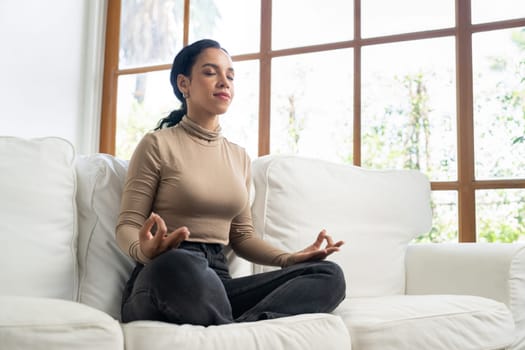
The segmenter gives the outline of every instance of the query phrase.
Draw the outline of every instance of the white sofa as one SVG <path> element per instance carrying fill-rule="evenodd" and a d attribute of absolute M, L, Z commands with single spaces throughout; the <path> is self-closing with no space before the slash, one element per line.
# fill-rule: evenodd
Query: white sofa
<path fill-rule="evenodd" d="M 120 293 L 134 263 L 115 245 L 114 230 L 127 162 L 105 154 L 77 155 L 68 141 L 53 137 L 29 140 L 0 136 L 0 346 L 1 350 L 124 349 L 138 350 L 175 349 L 347 349 L 362 350 L 415 349 L 452 350 L 525 349 L 525 246 L 518 244 L 409 244 L 414 237 L 429 230 L 431 225 L 429 181 L 419 172 L 402 170 L 384 171 L 370 170 L 293 156 L 268 156 L 253 160 L 253 207 L 254 225 L 263 238 L 288 250 L 297 250 L 310 243 L 321 228 L 326 228 L 335 238 L 347 241 L 341 252 L 330 257 L 343 267 L 347 280 L 347 299 L 331 314 L 309 314 L 257 322 L 207 327 L 146 321 L 123 324 L 119 322 Z M 268 270 L 237 258 L 229 252 L 230 266 L 234 277 Z"/>

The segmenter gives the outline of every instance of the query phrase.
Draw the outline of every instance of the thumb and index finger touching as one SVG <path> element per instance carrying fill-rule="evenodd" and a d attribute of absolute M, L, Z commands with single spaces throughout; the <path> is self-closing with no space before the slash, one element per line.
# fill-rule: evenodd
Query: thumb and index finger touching
<path fill-rule="evenodd" d="M 155 239 L 159 244 L 162 243 L 167 246 L 171 246 L 174 244 L 179 244 L 185 240 L 189 237 L 190 233 L 188 228 L 184 226 L 180 227 L 169 233 L 165 222 L 159 214 L 153 213 L 146 219 L 142 228 L 139 232 L 140 240 L 148 240 Z M 154 236 L 151 231 L 156 224 L 157 230 Z"/>
<path fill-rule="evenodd" d="M 325 240 L 327 244 L 326 248 L 330 248 L 334 247 L 337 248 L 341 247 L 344 243 L 342 240 L 335 243 L 334 242 L 332 236 L 328 234 L 326 230 L 322 229 L 318 235 L 314 244 L 316 247 L 321 248 L 322 245 Z"/>

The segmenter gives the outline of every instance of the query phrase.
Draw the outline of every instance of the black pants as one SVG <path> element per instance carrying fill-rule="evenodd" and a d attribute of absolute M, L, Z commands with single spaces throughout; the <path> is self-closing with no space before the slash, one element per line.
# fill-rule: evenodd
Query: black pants
<path fill-rule="evenodd" d="M 146 266 L 138 264 L 128 282 L 123 295 L 122 310 L 122 322 L 128 322 L 138 320 L 154 320 L 178 324 L 213 325 L 261 320 L 305 313 L 330 312 L 345 298 L 345 282 L 343 272 L 337 264 L 327 261 L 305 262 L 278 270 L 234 279 L 230 277 L 222 245 L 184 242 L 179 248 L 167 251 L 154 259 Z"/>

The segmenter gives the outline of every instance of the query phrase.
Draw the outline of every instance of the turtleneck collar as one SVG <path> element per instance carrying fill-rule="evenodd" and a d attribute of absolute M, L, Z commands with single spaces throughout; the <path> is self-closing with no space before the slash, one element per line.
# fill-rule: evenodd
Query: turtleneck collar
<path fill-rule="evenodd" d="M 221 136 L 221 128 L 219 124 L 214 131 L 206 129 L 201 126 L 189 118 L 185 115 L 180 122 L 179 125 L 189 134 L 200 139 L 210 142 L 218 140 Z"/>

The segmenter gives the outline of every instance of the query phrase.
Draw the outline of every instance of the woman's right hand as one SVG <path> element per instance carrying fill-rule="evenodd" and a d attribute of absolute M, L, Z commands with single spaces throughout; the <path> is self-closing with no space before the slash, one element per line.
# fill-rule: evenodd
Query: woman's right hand
<path fill-rule="evenodd" d="M 147 258 L 152 259 L 169 249 L 175 249 L 185 240 L 189 237 L 190 233 L 187 227 L 183 226 L 169 233 L 167 231 L 167 227 L 163 219 L 157 213 L 152 213 L 145 222 L 139 232 L 140 249 Z M 157 229 L 155 235 L 150 231 L 156 223 Z"/>

